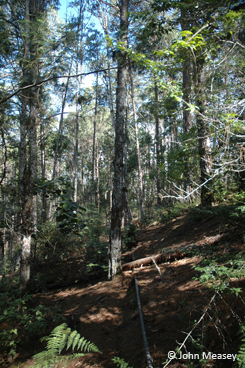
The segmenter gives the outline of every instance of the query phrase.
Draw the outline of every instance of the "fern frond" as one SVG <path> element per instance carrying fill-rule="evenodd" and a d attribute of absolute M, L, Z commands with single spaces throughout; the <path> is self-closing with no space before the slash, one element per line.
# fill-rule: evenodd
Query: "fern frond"
<path fill-rule="evenodd" d="M 35 363 L 33 367 L 38 368 L 47 368 L 54 367 L 56 363 L 60 363 L 65 364 L 69 361 L 85 355 L 84 353 L 73 354 L 68 356 L 59 356 L 64 348 L 68 349 L 72 346 L 73 351 L 75 349 L 94 352 L 100 352 L 98 348 L 92 343 L 88 341 L 83 337 L 75 330 L 71 332 L 71 330 L 65 322 L 55 328 L 47 338 L 46 336 L 47 343 L 46 350 L 33 356 Z"/>
<path fill-rule="evenodd" d="M 100 352 L 98 348 L 92 343 L 88 341 L 84 338 L 82 337 L 80 340 L 81 345 L 79 345 L 79 349 L 89 352 Z"/>
<path fill-rule="evenodd" d="M 239 330 L 239 334 L 241 334 L 241 341 L 242 343 L 239 350 L 237 358 L 238 360 L 238 364 L 239 368 L 245 368 L 245 327 L 245 323 L 243 323 Z"/>
<path fill-rule="evenodd" d="M 133 367 L 129 367 L 128 364 L 129 363 L 126 363 L 123 359 L 118 357 L 115 357 L 111 360 L 115 363 L 116 363 L 118 368 L 131 368 Z"/>
<path fill-rule="evenodd" d="M 74 350 L 77 346 L 80 340 L 81 336 L 78 332 L 75 337 L 72 345 L 72 349 Z"/>
<path fill-rule="evenodd" d="M 80 337 L 80 335 L 75 329 L 70 335 L 67 342 L 67 349 L 66 347 L 67 351 L 71 346 L 72 344 L 72 349 L 74 350 L 75 345 L 76 347 L 76 342 Z"/>
<path fill-rule="evenodd" d="M 47 339 L 47 350 L 52 350 L 57 351 L 57 354 L 55 355 L 59 355 L 64 348 L 66 344 L 67 338 L 71 331 L 71 329 L 66 325 L 68 324 L 64 323 L 55 328 Z"/>

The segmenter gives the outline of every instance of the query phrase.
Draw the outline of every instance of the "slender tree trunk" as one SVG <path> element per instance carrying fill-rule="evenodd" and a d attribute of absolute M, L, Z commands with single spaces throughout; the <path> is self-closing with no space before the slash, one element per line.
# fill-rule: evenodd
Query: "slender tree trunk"
<path fill-rule="evenodd" d="M 106 44 L 106 48 L 107 66 L 108 70 L 107 74 L 108 78 L 108 86 L 109 100 L 110 112 L 113 130 L 115 130 L 115 119 L 114 108 L 113 99 L 112 88 L 111 75 L 110 66 L 111 68 L 110 59 L 110 53 L 109 42 L 108 40 Z M 104 31 L 105 35 L 105 37 L 109 37 L 109 32 L 108 17 L 108 13 L 107 4 L 106 6 L 106 10 L 104 13 L 106 14 L 102 14 L 102 12 L 100 12 L 100 16 L 102 20 L 102 27 Z"/>
<path fill-rule="evenodd" d="M 3 227 L 1 232 L 2 242 L 1 241 L 2 248 L 1 255 L 4 259 L 5 255 L 6 245 L 6 225 L 5 227 L 6 219 L 6 201 L 4 189 L 4 181 L 3 181 L 1 186 L 2 204 L 2 209 Z"/>
<path fill-rule="evenodd" d="M 82 203 L 85 204 L 85 200 L 84 197 L 85 193 L 84 182 L 84 159 L 82 156 L 82 161 L 81 166 L 82 164 L 81 172 L 81 176 L 82 186 L 81 190 L 82 188 Z"/>
<path fill-rule="evenodd" d="M 80 107 L 79 100 L 81 85 L 81 76 L 77 77 L 76 96 L 76 110 L 75 133 L 74 155 L 73 176 L 73 184 L 74 188 L 73 197 L 74 202 L 77 202 L 78 184 L 78 148 L 79 126 L 79 121 Z M 78 75 L 79 67 L 79 63 L 82 68 L 83 58 L 82 47 L 82 43 L 83 35 L 80 35 L 80 31 L 83 32 L 83 14 L 84 6 L 83 1 L 81 1 L 80 6 L 79 12 L 78 27 L 78 40 L 77 53 L 76 70 L 76 74 Z"/>
<path fill-rule="evenodd" d="M 2 167 L 2 176 L 0 184 L 1 185 L 2 205 L 2 216 L 3 220 L 2 237 L 2 255 L 3 259 L 5 255 L 6 243 L 6 206 L 5 187 L 5 180 L 7 168 L 7 146 L 5 138 L 3 126 L 1 126 L 2 144 L 2 160 L 3 158 Z"/>
<path fill-rule="evenodd" d="M 198 145 L 200 168 L 201 194 L 201 207 L 212 207 L 212 193 L 210 189 L 210 182 L 208 182 L 211 172 L 211 149 L 210 134 L 208 124 L 205 120 L 206 105 L 205 86 L 205 77 L 204 62 L 202 59 L 197 61 L 196 69 L 195 90 L 196 100 L 196 104 L 198 108 L 198 112 L 196 117 L 196 121 L 198 134 Z"/>
<path fill-rule="evenodd" d="M 124 138 L 125 136 L 124 143 L 124 183 L 123 185 L 125 189 L 123 192 L 123 206 L 124 216 L 122 219 L 122 227 L 126 227 L 132 220 L 131 212 L 130 209 L 129 204 L 127 186 L 128 188 L 128 171 L 127 167 L 128 151 L 128 123 L 127 125 L 128 117 L 128 108 L 127 97 L 125 103 L 126 107 L 126 114 L 124 132 Z"/>
<path fill-rule="evenodd" d="M 74 152 L 74 156 L 73 161 L 74 159 L 73 174 L 73 184 L 74 188 L 73 197 L 74 202 L 78 201 L 77 200 L 78 184 L 78 144 L 79 126 L 79 113 L 80 109 L 77 103 L 76 112 L 75 131 L 75 137 Z"/>
<path fill-rule="evenodd" d="M 183 81 L 182 85 L 183 87 L 183 98 L 184 102 L 183 109 L 183 131 L 186 136 L 188 135 L 192 126 L 192 116 L 190 111 L 188 107 L 185 103 L 185 102 L 189 104 L 191 101 L 191 78 L 190 74 L 191 66 L 190 59 L 188 59 L 183 61 L 182 65 Z M 190 156 L 185 163 L 185 173 L 184 178 L 185 176 L 184 188 L 187 193 L 190 193 L 192 190 L 193 174 L 192 169 L 191 156 Z"/>
<path fill-rule="evenodd" d="M 141 222 L 143 221 L 144 217 L 143 196 L 143 178 L 141 164 L 140 149 L 139 145 L 138 130 L 138 126 L 136 108 L 135 102 L 134 87 L 131 65 L 130 64 L 129 70 L 131 89 L 131 93 L 133 112 L 135 129 L 136 149 L 137 154 L 138 170 L 138 176 L 139 196 L 139 201 L 141 218 Z"/>
<path fill-rule="evenodd" d="M 22 295 L 27 290 L 30 279 L 31 236 L 33 229 L 33 221 L 35 217 L 34 208 L 34 187 L 37 171 L 37 104 L 38 88 L 34 87 L 22 99 L 23 109 L 21 125 L 20 161 L 20 187 L 22 218 L 22 234 L 21 251 L 20 274 L 20 291 Z M 38 70 L 36 56 L 36 51 L 37 45 L 33 39 L 33 33 L 31 28 L 36 19 L 40 9 L 34 0 L 25 0 L 25 21 L 26 33 L 24 43 L 23 80 L 23 85 L 33 84 L 38 78 Z M 28 139 L 28 152 L 26 146 Z M 27 116 L 27 107 L 29 113 Z"/>
<path fill-rule="evenodd" d="M 123 158 L 124 136 L 125 103 L 125 89 L 126 83 L 127 61 L 127 56 L 125 52 L 118 50 L 118 66 L 117 79 L 116 102 L 116 115 L 115 138 L 114 174 L 111 222 L 110 237 L 108 253 L 109 259 L 108 275 L 109 279 L 113 279 L 117 273 L 121 270 L 121 227 L 123 208 L 123 190 L 126 190 L 123 187 Z M 120 0 L 120 19 L 119 42 L 127 46 L 128 24 L 128 0 Z"/>
<path fill-rule="evenodd" d="M 96 190 L 97 202 L 97 208 L 98 214 L 100 211 L 100 193 L 99 189 L 100 185 L 99 168 L 99 161 L 100 157 L 99 153 L 98 140 L 96 142 L 96 176 L 97 186 Z"/>
<path fill-rule="evenodd" d="M 40 125 L 40 140 L 41 158 L 41 167 L 42 177 L 43 179 L 46 177 L 46 173 L 45 154 L 45 145 L 44 141 L 45 131 L 45 126 L 44 121 L 43 119 Z M 44 188 L 42 191 L 42 220 L 44 224 L 47 220 L 47 201 L 46 197 L 45 190 Z"/>
<path fill-rule="evenodd" d="M 92 156 L 92 171 L 91 190 L 91 204 L 93 204 L 94 200 L 94 186 L 95 168 L 95 153 L 97 142 L 97 119 L 98 101 L 98 73 L 97 73 L 96 77 L 96 81 L 95 94 L 96 92 L 95 100 L 95 104 L 94 123 L 93 139 Z"/>
<path fill-rule="evenodd" d="M 182 79 L 183 101 L 183 133 L 187 136 L 190 131 L 192 127 L 192 115 L 188 105 L 191 103 L 191 91 L 192 87 L 191 72 L 191 61 L 189 53 L 187 49 L 182 62 Z M 190 193 L 192 190 L 193 174 L 192 170 L 191 155 L 187 160 L 185 164 L 185 173 L 184 178 L 185 176 L 184 188 L 187 193 Z M 188 13 L 182 9 L 181 14 L 181 25 L 182 31 L 190 31 L 190 23 Z"/>
<path fill-rule="evenodd" d="M 157 204 L 160 205 L 161 203 L 160 192 L 161 188 L 160 183 L 159 167 L 160 163 L 159 146 L 159 106 L 158 87 L 157 82 L 155 77 L 154 80 L 154 84 L 155 104 L 155 110 L 156 108 L 155 115 L 155 140 L 156 160 L 156 166 L 157 194 Z"/>
<path fill-rule="evenodd" d="M 52 176 L 52 180 L 54 180 L 56 175 L 56 170 L 58 155 L 58 151 L 59 147 L 60 137 L 63 131 L 63 127 L 64 113 L 67 97 L 67 94 L 69 86 L 70 77 L 73 62 L 73 58 L 72 58 L 69 70 L 69 73 L 66 82 L 65 89 L 63 95 L 62 102 L 61 113 L 60 117 L 58 133 L 56 142 L 54 158 L 53 171 Z"/>

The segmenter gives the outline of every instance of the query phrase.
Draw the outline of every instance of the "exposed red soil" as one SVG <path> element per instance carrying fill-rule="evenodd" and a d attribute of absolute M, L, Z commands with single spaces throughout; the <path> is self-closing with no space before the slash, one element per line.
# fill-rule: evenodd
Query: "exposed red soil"
<path fill-rule="evenodd" d="M 110 360 L 115 356 L 122 358 L 133 368 L 146 368 L 146 362 L 135 289 L 134 278 L 136 275 L 140 289 L 141 302 L 149 348 L 153 361 L 154 368 L 162 367 L 167 358 L 168 351 L 173 351 L 183 342 L 188 333 L 203 314 L 214 294 L 213 290 L 205 287 L 198 281 L 193 279 L 197 274 L 193 267 L 199 263 L 201 258 L 198 253 L 170 262 L 158 264 L 158 269 L 154 264 L 123 272 L 110 282 L 105 280 L 99 281 L 93 280 L 90 285 L 78 284 L 37 294 L 33 298 L 33 304 L 42 304 L 46 306 L 55 306 L 60 308 L 69 326 L 79 331 L 84 337 L 98 346 L 102 354 L 90 354 L 84 358 L 70 364 L 69 367 L 92 368 L 102 367 L 108 368 L 117 366 Z M 192 222 L 186 214 L 164 224 L 159 224 L 146 228 L 137 237 L 137 246 L 124 254 L 125 260 L 137 259 L 168 251 L 173 251 L 181 253 L 195 245 L 200 248 L 204 246 L 217 248 L 217 253 L 224 254 L 241 249 L 243 244 L 236 227 L 224 221 L 220 216 L 212 216 Z M 237 353 L 239 346 L 239 339 L 237 335 L 239 327 L 239 318 L 243 321 L 244 311 L 244 306 L 239 298 L 227 294 L 221 297 L 217 295 L 202 321 L 193 332 L 183 348 L 182 352 L 198 353 L 207 352 L 233 354 Z M 211 360 L 201 365 L 205 367 L 227 367 L 234 366 L 232 360 Z M 171 361 L 168 367 L 187 367 L 187 362 L 183 359 Z M 28 348 L 26 353 L 34 354 L 40 350 L 40 346 L 36 345 Z M 73 272 L 78 274 L 78 263 L 74 263 Z M 243 281 L 234 280 L 235 284 L 243 286 Z M 199 351 L 193 339 L 199 339 Z M 65 264 L 63 264 L 63 270 L 58 271 L 65 274 Z M 28 360 L 25 365 L 26 368 L 32 361 Z M 8 364 L 11 368 L 17 365 Z"/>

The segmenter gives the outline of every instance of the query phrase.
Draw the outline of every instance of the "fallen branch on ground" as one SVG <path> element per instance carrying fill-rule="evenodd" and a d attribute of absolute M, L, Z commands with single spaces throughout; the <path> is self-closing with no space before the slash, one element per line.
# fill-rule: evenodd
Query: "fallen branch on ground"
<path fill-rule="evenodd" d="M 186 252 L 175 251 L 167 254 L 163 253 L 132 261 L 123 265 L 122 266 L 122 271 L 126 271 L 131 270 L 135 268 L 138 268 L 146 266 L 151 264 L 154 263 L 158 264 L 161 263 L 169 262 L 184 258 L 186 256 Z"/>

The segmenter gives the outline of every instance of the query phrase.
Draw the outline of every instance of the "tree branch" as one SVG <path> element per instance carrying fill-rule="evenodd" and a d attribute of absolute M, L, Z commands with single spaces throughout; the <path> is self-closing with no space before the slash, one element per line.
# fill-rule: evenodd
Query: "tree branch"
<path fill-rule="evenodd" d="M 7 101 L 16 95 L 20 92 L 31 88 L 40 86 L 50 81 L 59 79 L 64 78 L 75 78 L 79 76 L 86 76 L 92 74 L 104 72 L 111 70 L 117 69 L 117 67 L 113 67 L 109 68 L 101 69 L 85 73 L 81 73 L 68 76 L 69 75 L 56 76 L 50 77 L 40 82 L 36 82 L 30 85 L 25 86 L 18 89 L 17 90 L 1 100 L 0 99 L 0 104 L 1 104 Z"/>

